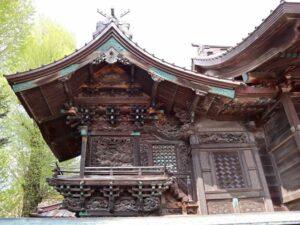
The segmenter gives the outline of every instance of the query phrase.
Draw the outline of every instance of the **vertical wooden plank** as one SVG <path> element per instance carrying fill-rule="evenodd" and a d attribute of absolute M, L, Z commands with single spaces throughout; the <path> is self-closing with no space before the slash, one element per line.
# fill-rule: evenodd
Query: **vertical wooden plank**
<path fill-rule="evenodd" d="M 202 177 L 202 173 L 199 155 L 198 151 L 195 149 L 193 149 L 192 152 L 193 171 L 194 172 L 195 180 L 197 195 L 197 199 L 200 211 L 198 209 L 198 213 L 203 215 L 207 215 L 208 214 L 207 207 L 206 199 L 205 195 L 203 178 Z"/>
<path fill-rule="evenodd" d="M 256 148 L 254 148 L 253 151 L 255 161 L 256 161 L 258 172 L 260 179 L 261 183 L 263 187 L 265 198 L 265 203 L 266 211 L 272 212 L 273 211 L 274 211 L 273 205 L 270 194 L 266 180 L 264 174 L 262 164 L 260 160 L 260 155 L 259 157 L 258 149 Z"/>
<path fill-rule="evenodd" d="M 176 85 L 176 90 L 175 88 L 174 93 L 170 100 L 168 105 L 167 106 L 166 112 L 169 113 L 172 111 L 175 101 L 175 100 L 179 87 L 180 86 Z"/>
<path fill-rule="evenodd" d="M 151 106 L 154 107 L 156 106 L 156 98 L 159 82 L 160 81 L 154 81 L 153 83 L 151 97 Z"/>
<path fill-rule="evenodd" d="M 133 137 L 135 138 L 132 138 L 133 142 L 133 146 L 134 162 L 134 166 L 141 166 L 140 148 L 139 145 L 140 147 L 139 140 L 141 138 L 137 137 Z"/>
<path fill-rule="evenodd" d="M 88 130 L 87 126 L 83 126 L 78 129 L 80 129 L 80 133 L 82 138 L 81 153 L 80 170 L 80 177 L 82 178 L 84 177 L 85 169 L 86 156 L 87 140 L 87 134 Z"/>
<path fill-rule="evenodd" d="M 48 101 L 46 97 L 45 96 L 43 89 L 40 87 L 38 88 L 40 92 L 42 97 L 43 97 L 44 100 L 51 115 L 54 115 L 54 113 L 50 106 Z"/>
<path fill-rule="evenodd" d="M 191 105 L 189 111 L 190 118 L 191 122 L 194 122 L 195 112 L 196 106 L 197 106 L 200 99 L 200 95 L 196 94 L 195 94 Z"/>
<path fill-rule="evenodd" d="M 296 127 L 299 123 L 299 122 L 298 118 L 297 113 L 290 97 L 290 96 L 285 93 L 286 94 L 282 94 L 282 96 L 280 100 L 283 106 L 289 121 L 291 126 L 292 126 Z"/>

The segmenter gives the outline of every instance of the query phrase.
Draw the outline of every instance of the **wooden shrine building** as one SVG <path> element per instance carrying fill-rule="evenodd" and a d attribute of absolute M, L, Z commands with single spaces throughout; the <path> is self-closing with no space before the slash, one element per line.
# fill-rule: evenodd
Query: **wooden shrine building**
<path fill-rule="evenodd" d="M 284 3 L 277 7 L 248 37 L 234 47 L 198 45 L 199 56 L 193 60 L 193 69 L 189 70 L 166 62 L 147 52 L 131 40 L 129 25 L 120 21 L 112 11 L 105 21 L 99 21 L 91 42 L 63 59 L 36 69 L 7 76 L 7 80 L 30 116 L 37 122 L 45 140 L 60 162 L 81 155 L 80 168 L 70 169 L 58 167 L 48 183 L 64 196 L 64 207 L 80 216 L 132 216 L 136 215 L 209 214 L 259 212 L 300 209 L 300 3 Z"/>

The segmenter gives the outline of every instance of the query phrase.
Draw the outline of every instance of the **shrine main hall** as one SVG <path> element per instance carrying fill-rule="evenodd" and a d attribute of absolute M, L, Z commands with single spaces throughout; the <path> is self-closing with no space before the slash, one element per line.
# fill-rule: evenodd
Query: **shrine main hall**
<path fill-rule="evenodd" d="M 78 217 L 123 216 L 202 215 L 291 211 L 300 210 L 300 16 L 300 3 L 282 2 L 252 33 L 236 46 L 195 45 L 198 50 L 198 56 L 192 59 L 191 70 L 176 66 L 151 54 L 132 41 L 129 24 L 122 22 L 113 9 L 103 20 L 98 22 L 92 40 L 83 47 L 62 59 L 36 69 L 6 76 L 8 82 L 29 115 L 37 124 L 47 144 L 60 162 L 80 156 L 80 166 L 76 168 L 55 167 L 53 176 L 46 181 L 64 197 L 61 208 L 73 213 Z"/>

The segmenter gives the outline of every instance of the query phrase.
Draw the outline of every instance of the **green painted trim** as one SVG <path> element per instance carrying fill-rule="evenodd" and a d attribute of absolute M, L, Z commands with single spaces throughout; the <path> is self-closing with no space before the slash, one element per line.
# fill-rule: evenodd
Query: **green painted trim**
<path fill-rule="evenodd" d="M 235 95 L 235 90 L 227 89 L 216 87 L 210 87 L 210 90 L 207 92 L 214 94 L 221 95 L 226 97 L 231 98 L 233 99 Z"/>
<path fill-rule="evenodd" d="M 154 74 L 166 80 L 172 81 L 176 81 L 177 80 L 176 76 L 173 75 L 164 71 L 154 67 L 150 67 L 149 70 L 149 72 Z"/>
<path fill-rule="evenodd" d="M 37 80 L 30 80 L 32 81 L 28 81 L 21 83 L 13 85 L 12 88 L 15 93 L 30 89 L 40 86 L 37 84 Z M 73 72 L 79 68 L 80 64 L 73 64 L 59 71 L 58 74 L 61 77 L 63 77 L 72 72 Z"/>
<path fill-rule="evenodd" d="M 81 129 L 80 132 L 81 136 L 87 136 L 88 132 L 87 133 L 87 129 Z"/>
<path fill-rule="evenodd" d="M 89 216 L 89 213 L 86 211 L 81 211 L 80 210 L 79 215 L 83 217 Z"/>
<path fill-rule="evenodd" d="M 80 64 L 73 64 L 63 69 L 58 72 L 59 76 L 62 77 L 72 72 L 73 72 L 79 68 Z"/>
<path fill-rule="evenodd" d="M 141 134 L 141 133 L 137 131 L 133 131 L 131 134 L 131 136 L 140 136 Z"/>
<path fill-rule="evenodd" d="M 112 47 L 120 53 L 121 52 L 126 51 L 128 50 L 113 37 L 112 37 L 108 40 L 97 49 L 101 52 L 107 52 L 111 47 L 112 49 Z"/>
<path fill-rule="evenodd" d="M 233 198 L 232 199 L 232 204 L 233 208 L 238 208 L 239 206 L 239 199 L 235 197 Z"/>
<path fill-rule="evenodd" d="M 34 81 L 28 81 L 26 82 L 25 82 L 13 85 L 12 88 L 15 93 L 30 89 L 31 89 L 38 86 Z"/>

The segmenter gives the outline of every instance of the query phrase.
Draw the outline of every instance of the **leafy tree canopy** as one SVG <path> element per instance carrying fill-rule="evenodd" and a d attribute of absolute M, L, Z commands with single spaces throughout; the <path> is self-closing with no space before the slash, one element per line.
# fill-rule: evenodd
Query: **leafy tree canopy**
<path fill-rule="evenodd" d="M 67 31 L 63 27 L 47 18 L 42 16 L 37 17 L 34 22 L 33 15 L 34 11 L 30 0 L 0 0 L 0 118 L 0 187 L 0 217 L 14 217 L 23 215 L 26 216 L 35 209 L 37 205 L 42 199 L 54 194 L 46 183 L 45 178 L 51 176 L 51 169 L 50 162 L 56 161 L 54 157 L 43 139 L 37 126 L 28 116 L 25 111 L 18 102 L 14 94 L 1 74 L 10 74 L 20 71 L 25 71 L 31 69 L 36 68 L 62 58 L 67 54 L 71 53 L 75 48 L 75 39 L 72 34 Z"/>
<path fill-rule="evenodd" d="M 4 67 L 11 57 L 16 55 L 20 46 L 24 44 L 23 42 L 25 37 L 26 37 L 33 21 L 33 13 L 34 11 L 32 5 L 31 0 L 0 0 L 0 67 Z"/>

